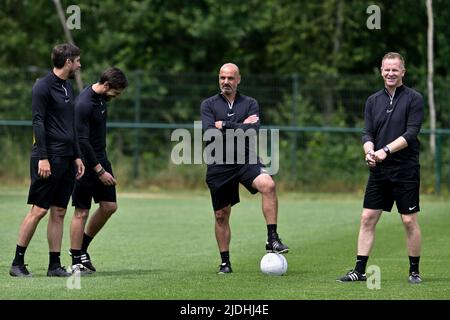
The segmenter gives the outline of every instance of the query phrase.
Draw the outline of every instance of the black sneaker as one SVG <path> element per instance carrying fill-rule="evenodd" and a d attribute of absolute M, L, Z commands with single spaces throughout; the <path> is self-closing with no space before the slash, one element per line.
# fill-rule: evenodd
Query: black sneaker
<path fill-rule="evenodd" d="M 422 279 L 419 273 L 413 272 L 411 272 L 409 276 L 409 283 L 414 284 L 420 284 L 422 281 Z"/>
<path fill-rule="evenodd" d="M 224 263 L 223 263 L 219 266 L 219 270 L 218 274 L 224 274 L 231 273 L 233 272 L 230 264 Z"/>
<path fill-rule="evenodd" d="M 66 271 L 65 267 L 59 265 L 59 266 L 49 268 L 47 272 L 47 276 L 50 277 L 68 277 L 72 274 Z"/>
<path fill-rule="evenodd" d="M 90 257 L 88 253 L 86 252 L 82 252 L 81 257 L 81 261 L 83 266 L 93 272 L 97 271 L 96 270 L 96 269 L 93 265 L 90 259 Z"/>
<path fill-rule="evenodd" d="M 355 270 L 350 270 L 346 275 L 338 279 L 337 280 L 337 281 L 344 282 L 363 281 L 366 281 L 366 274 L 362 274 Z"/>
<path fill-rule="evenodd" d="M 266 243 L 266 250 L 267 252 L 282 253 L 288 253 L 289 249 L 289 247 L 281 242 L 281 240 L 278 235 L 279 234 L 274 234 Z"/>
<path fill-rule="evenodd" d="M 26 269 L 27 264 L 22 264 L 24 265 L 12 265 L 9 272 L 10 276 L 17 277 L 32 277 L 32 274 Z"/>

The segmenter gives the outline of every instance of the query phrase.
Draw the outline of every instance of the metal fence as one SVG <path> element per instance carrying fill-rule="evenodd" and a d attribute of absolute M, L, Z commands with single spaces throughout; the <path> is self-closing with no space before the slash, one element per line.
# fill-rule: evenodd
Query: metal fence
<path fill-rule="evenodd" d="M 382 82 L 377 74 L 369 75 L 321 76 L 305 78 L 297 74 L 286 76 L 264 75 L 243 75 L 240 89 L 242 93 L 256 98 L 260 104 L 261 120 L 264 128 L 276 128 L 280 130 L 280 169 L 279 180 L 289 187 L 320 191 L 353 190 L 363 188 L 367 174 L 362 158 L 361 137 L 365 101 L 369 95 L 381 87 Z M 200 120 L 200 104 L 203 99 L 218 92 L 218 80 L 215 74 L 180 74 L 152 73 L 141 70 L 127 72 L 130 85 L 122 96 L 109 103 L 109 120 L 108 151 L 117 167 L 122 166 L 128 168 L 121 173 L 128 181 L 145 180 L 149 181 L 164 180 L 156 173 L 165 173 L 166 177 L 175 172 L 175 179 L 200 180 L 204 169 L 179 169 L 170 164 L 170 151 L 173 144 L 170 140 L 170 133 L 177 128 L 192 129 L 194 121 Z M 31 86 L 38 77 L 44 75 L 46 71 L 32 68 L 26 71 L 18 70 L 0 71 L 0 145 L 2 154 L 8 153 L 7 147 L 13 148 L 13 155 L 0 162 L 0 175 L 28 176 L 26 170 L 11 169 L 17 165 L 26 166 L 31 140 Z M 449 150 L 450 142 L 449 113 L 441 107 L 438 111 L 440 129 L 436 130 L 437 151 L 435 160 L 430 156 L 428 143 L 429 131 L 425 122 L 420 139 L 422 143 L 421 159 L 423 176 L 422 188 L 428 193 L 438 193 L 450 190 Z M 444 78 L 436 82 L 437 104 L 442 106 L 449 97 L 450 82 Z M 85 84 L 96 82 L 100 71 L 93 70 L 82 73 Z M 424 83 L 419 79 L 407 79 L 406 84 L 424 92 Z"/>

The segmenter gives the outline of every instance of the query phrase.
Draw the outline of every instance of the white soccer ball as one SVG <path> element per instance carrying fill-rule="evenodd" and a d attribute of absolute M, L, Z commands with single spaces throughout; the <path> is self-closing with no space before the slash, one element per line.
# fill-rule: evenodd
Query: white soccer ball
<path fill-rule="evenodd" d="M 288 266 L 287 260 L 286 259 L 283 255 L 276 253 L 268 253 L 262 257 L 260 264 L 260 268 L 263 273 L 269 275 L 277 275 L 279 276 L 285 274 L 287 270 Z"/>

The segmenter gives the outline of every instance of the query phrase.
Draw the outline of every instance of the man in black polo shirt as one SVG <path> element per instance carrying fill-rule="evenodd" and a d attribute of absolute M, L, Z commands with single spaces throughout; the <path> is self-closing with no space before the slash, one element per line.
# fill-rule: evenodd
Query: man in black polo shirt
<path fill-rule="evenodd" d="M 80 151 L 75 129 L 74 108 L 74 96 L 72 88 L 67 79 L 74 77 L 75 72 L 81 68 L 79 48 L 72 44 L 61 44 L 54 47 L 52 54 L 53 70 L 43 78 L 37 81 L 33 87 L 32 94 L 32 118 L 34 138 L 30 162 L 31 185 L 29 190 L 28 203 L 33 206 L 21 224 L 15 255 L 10 271 L 10 276 L 27 277 L 31 276 L 24 263 L 24 255 L 39 222 L 46 214 L 50 207 L 50 216 L 48 222 L 47 234 L 49 246 L 49 261 L 47 276 L 71 276 L 61 265 L 60 258 L 64 218 L 68 202 L 72 192 L 75 178 L 80 179 L 84 173 L 84 166 L 80 158 Z"/>
<path fill-rule="evenodd" d="M 96 271 L 90 259 L 87 249 L 94 236 L 99 232 L 106 222 L 117 209 L 115 181 L 111 165 L 107 158 L 106 145 L 107 101 L 120 95 L 128 84 L 125 74 L 119 68 L 111 67 L 104 71 L 98 82 L 85 88 L 76 99 L 75 108 L 78 138 L 86 167 L 86 174 L 76 182 L 72 197 L 75 210 L 71 225 L 71 242 L 72 270 L 78 269 L 81 273 L 90 273 Z M 87 220 L 91 206 L 92 199 L 100 205 L 91 217 L 85 229 L 85 224 Z"/>
<path fill-rule="evenodd" d="M 337 280 L 345 282 L 366 280 L 365 269 L 374 242 L 376 225 L 383 211 L 390 212 L 395 201 L 406 231 L 407 249 L 410 263 L 409 274 L 409 282 L 416 285 L 422 281 L 419 271 L 419 265 L 421 246 L 421 233 L 416 214 L 420 211 L 419 200 L 420 170 L 419 159 L 419 142 L 417 137 L 423 121 L 424 113 L 424 104 L 423 97 L 416 91 L 403 85 L 402 80 L 405 74 L 405 65 L 403 57 L 399 54 L 394 52 L 389 52 L 382 58 L 381 75 L 384 80 L 385 88 L 370 96 L 367 100 L 365 108 L 365 125 L 363 137 L 363 144 L 366 163 L 369 167 L 370 173 L 366 189 L 359 233 L 356 264 L 355 268 Z"/>
<path fill-rule="evenodd" d="M 231 144 L 232 156 L 232 161 L 227 160 L 227 151 L 231 151 L 228 139 L 224 138 L 227 131 L 241 129 L 245 132 L 258 130 L 260 125 L 259 118 L 259 106 L 255 99 L 240 94 L 237 89 L 241 79 L 238 67 L 234 64 L 228 63 L 222 66 L 219 73 L 219 85 L 221 92 L 203 101 L 201 105 L 201 112 L 202 126 L 206 135 L 211 129 L 213 134 L 220 130 L 220 134 L 224 141 L 224 152 L 222 161 L 208 163 L 206 181 L 210 190 L 215 217 L 215 233 L 222 262 L 219 268 L 219 274 L 232 273 L 229 251 L 231 236 L 229 221 L 232 206 L 240 201 L 239 196 L 239 183 L 243 184 L 253 195 L 259 191 L 262 195 L 262 201 L 263 213 L 266 221 L 268 234 L 266 245 L 266 251 L 282 253 L 287 253 L 289 248 L 282 243 L 277 233 L 277 226 L 278 204 L 275 183 L 259 160 L 255 163 L 250 160 L 251 152 L 247 139 L 245 143 L 245 151 L 236 150 L 238 144 L 234 145 L 234 139 Z M 214 141 L 212 139 L 207 142 L 207 146 Z M 242 156 L 243 162 L 237 161 Z"/>

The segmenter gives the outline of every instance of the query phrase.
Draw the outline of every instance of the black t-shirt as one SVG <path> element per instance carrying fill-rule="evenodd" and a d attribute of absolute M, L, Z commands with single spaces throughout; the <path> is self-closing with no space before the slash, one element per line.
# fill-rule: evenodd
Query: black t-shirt
<path fill-rule="evenodd" d="M 401 136 L 407 141 L 408 146 L 400 151 L 393 153 L 377 166 L 384 167 L 391 167 L 410 168 L 419 164 L 419 153 L 420 145 L 417 137 L 420 131 L 424 116 L 424 103 L 422 95 L 416 91 L 403 85 L 397 88 L 392 98 L 386 89 L 383 89 L 370 96 L 367 100 L 365 108 L 365 125 L 362 139 L 363 143 L 370 141 L 374 143 L 376 151 L 395 140 Z"/>
<path fill-rule="evenodd" d="M 33 87 L 32 92 L 32 120 L 34 137 L 34 141 L 31 155 L 44 160 L 50 156 L 80 157 L 80 152 L 75 129 L 74 104 L 74 95 L 73 90 L 69 82 L 58 77 L 51 71 L 43 78 L 37 81 Z"/>
<path fill-rule="evenodd" d="M 86 167 L 91 168 L 95 167 L 99 162 L 107 160 L 106 147 L 106 139 L 107 107 L 103 95 L 98 95 L 92 88 L 92 84 L 83 90 L 76 99 L 75 106 L 77 132 L 80 146 L 84 159 Z"/>

